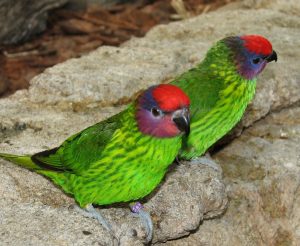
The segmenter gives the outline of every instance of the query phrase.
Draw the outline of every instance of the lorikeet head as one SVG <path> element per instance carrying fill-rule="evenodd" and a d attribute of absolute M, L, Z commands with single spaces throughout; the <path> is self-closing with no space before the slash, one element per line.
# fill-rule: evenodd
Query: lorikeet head
<path fill-rule="evenodd" d="M 272 48 L 271 43 L 265 38 L 261 36 L 257 35 L 243 35 L 245 36 L 226 37 L 223 41 L 229 48 L 231 52 L 233 61 L 235 64 L 240 75 L 241 75 L 246 79 L 250 80 L 256 77 L 265 67 L 267 63 L 273 61 L 273 60 L 277 61 L 277 56 L 276 52 Z"/>
<path fill-rule="evenodd" d="M 190 129 L 190 120 L 189 109 L 190 101 L 187 95 L 179 88 L 173 85 L 167 84 L 162 84 L 150 87 L 140 95 L 137 101 L 137 108 L 136 117 L 139 129 L 142 133 L 156 137 L 161 138 L 175 137 L 176 136 L 183 132 L 188 136 Z"/>

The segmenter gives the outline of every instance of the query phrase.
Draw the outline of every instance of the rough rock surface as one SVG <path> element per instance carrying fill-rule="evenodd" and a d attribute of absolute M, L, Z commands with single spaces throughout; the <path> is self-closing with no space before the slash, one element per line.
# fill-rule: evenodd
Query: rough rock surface
<path fill-rule="evenodd" d="M 257 33 L 269 37 L 279 57 L 278 63 L 269 65 L 259 79 L 256 97 L 236 131 L 248 127 L 241 136 L 222 149 L 214 156 L 221 164 L 230 202 L 226 213 L 216 219 L 207 220 L 223 213 L 227 203 L 225 188 L 220 173 L 205 167 L 194 166 L 187 163 L 173 167 L 162 184 L 146 203 L 146 207 L 151 213 L 155 226 L 154 242 L 164 242 L 171 239 L 182 238 L 167 242 L 171 245 L 296 245 L 299 240 L 300 163 L 299 150 L 300 135 L 299 124 L 300 79 L 299 70 L 300 34 L 299 1 L 290 1 L 289 5 L 276 1 L 252 1 L 256 9 L 249 8 L 249 2 L 230 5 L 223 9 L 188 20 L 154 28 L 144 39 L 133 39 L 119 48 L 103 47 L 80 59 L 73 59 L 49 69 L 32 80 L 28 91 L 20 91 L 8 98 L 0 100 L 0 151 L 23 153 L 31 153 L 55 146 L 69 135 L 114 113 L 118 112 L 134 93 L 152 84 L 168 80 L 197 63 L 214 41 L 229 35 L 244 33 Z M 71 245 L 111 244 L 111 239 L 95 221 L 85 218 L 68 208 L 74 201 L 42 177 L 3 161 L 0 161 L 0 220 L 1 242 L 17 245 L 25 244 Z M 112 223 L 121 239 L 122 245 L 141 245 L 144 232 L 136 218 L 132 218 L 127 208 L 114 207 L 102 210 L 104 215 Z M 190 232 L 196 232 L 185 238 Z"/>
<path fill-rule="evenodd" d="M 198 231 L 187 238 L 170 242 L 166 245 L 222 245 L 226 246 L 233 245 L 299 245 L 300 239 L 300 155 L 300 104 L 293 107 L 273 113 L 246 130 L 240 137 L 214 156 L 221 165 L 229 199 L 229 206 L 224 215 L 220 218 L 204 222 Z"/>
<path fill-rule="evenodd" d="M 0 44 L 14 44 L 21 41 L 25 40 L 34 34 L 39 33 L 46 28 L 46 22 L 49 10 L 59 7 L 66 3 L 69 0 L 41 0 L 37 1 L 31 0 L 0 0 Z"/>

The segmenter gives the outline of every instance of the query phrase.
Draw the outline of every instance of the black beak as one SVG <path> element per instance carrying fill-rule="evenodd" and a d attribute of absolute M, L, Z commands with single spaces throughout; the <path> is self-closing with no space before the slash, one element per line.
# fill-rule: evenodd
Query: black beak
<path fill-rule="evenodd" d="M 277 62 L 277 53 L 273 50 L 272 54 L 266 57 L 265 60 L 268 62 L 274 61 Z"/>
<path fill-rule="evenodd" d="M 173 120 L 176 125 L 181 132 L 185 132 L 185 135 L 188 136 L 190 132 L 190 118 L 189 111 L 188 109 L 184 109 L 182 110 L 178 110 L 174 115 Z"/>

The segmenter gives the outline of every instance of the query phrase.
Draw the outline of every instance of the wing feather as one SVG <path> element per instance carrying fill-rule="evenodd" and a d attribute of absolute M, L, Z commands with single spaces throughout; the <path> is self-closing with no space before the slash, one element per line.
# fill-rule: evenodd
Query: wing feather
<path fill-rule="evenodd" d="M 37 153 L 31 157 L 34 162 L 45 169 L 68 172 L 79 174 L 90 166 L 90 164 L 97 160 L 101 159 L 101 154 L 111 139 L 116 130 L 120 128 L 123 115 L 128 113 L 128 109 L 118 114 L 87 128 L 80 132 L 70 137 L 62 143 L 62 145 L 56 148 Z"/>

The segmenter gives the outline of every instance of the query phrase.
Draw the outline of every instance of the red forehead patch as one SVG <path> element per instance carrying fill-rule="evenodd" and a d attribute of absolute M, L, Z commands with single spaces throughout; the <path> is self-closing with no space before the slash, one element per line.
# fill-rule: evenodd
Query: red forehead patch
<path fill-rule="evenodd" d="M 171 111 L 176 110 L 183 107 L 187 107 L 190 105 L 190 101 L 188 96 L 179 88 L 176 86 L 169 84 L 161 84 L 154 88 L 152 94 L 153 92 L 153 97 L 156 101 L 161 109 L 165 111 Z"/>
<path fill-rule="evenodd" d="M 251 52 L 253 52 L 257 54 L 260 54 L 268 56 L 269 55 L 272 53 L 272 46 L 270 42 L 265 38 L 261 36 L 257 35 L 244 35 L 246 36 L 241 36 L 241 39 L 245 41 L 244 46 Z"/>

